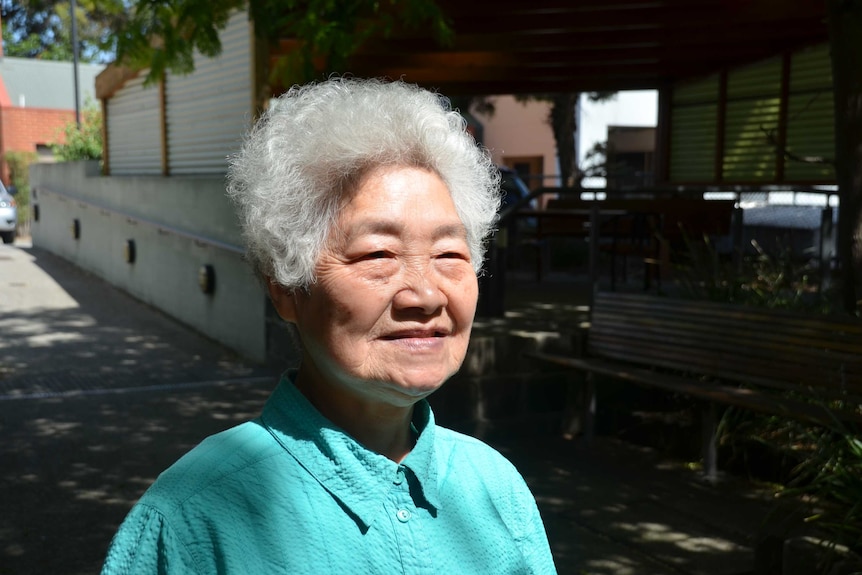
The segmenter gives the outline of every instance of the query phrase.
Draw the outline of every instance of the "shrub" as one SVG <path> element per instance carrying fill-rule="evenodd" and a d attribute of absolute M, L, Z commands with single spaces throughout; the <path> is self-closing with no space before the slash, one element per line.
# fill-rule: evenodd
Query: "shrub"
<path fill-rule="evenodd" d="M 29 218 L 29 200 L 30 196 L 29 173 L 29 166 L 37 161 L 38 157 L 35 152 L 23 151 L 8 151 L 4 153 L 4 158 L 9 168 L 11 176 L 12 184 L 16 187 L 17 191 L 15 198 L 18 208 L 18 222 L 19 228 L 25 228 Z"/>
<path fill-rule="evenodd" d="M 682 297 L 770 308 L 827 313 L 832 312 L 833 296 L 822 288 L 822 283 L 818 277 L 819 270 L 815 260 L 798 261 L 788 248 L 772 254 L 766 252 L 756 241 L 752 240 L 753 254 L 746 255 L 739 267 L 720 255 L 706 238 L 700 243 L 686 239 L 686 260 L 676 267 L 677 284 Z"/>
<path fill-rule="evenodd" d="M 806 521 L 826 535 L 832 545 L 842 545 L 862 555 L 862 430 L 842 423 L 837 418 L 830 427 L 809 425 L 778 416 L 768 416 L 731 408 L 725 412 L 720 429 L 721 443 L 734 459 L 749 461 L 762 460 L 764 451 L 771 454 L 770 460 L 775 469 L 769 470 L 767 479 L 783 483 L 777 495 L 796 498 L 809 508 Z M 795 260 L 788 249 L 769 254 L 753 241 L 754 252 L 743 259 L 742 266 L 736 267 L 721 257 L 707 242 L 700 244 L 689 242 L 686 263 L 678 269 L 680 293 L 688 298 L 737 303 L 744 305 L 805 311 L 815 314 L 832 312 L 832 294 L 822 291 L 817 276 L 817 262 Z M 851 408 L 862 415 L 862 407 L 848 399 L 821 398 L 812 402 L 836 411 Z"/>
<path fill-rule="evenodd" d="M 51 147 L 56 159 L 61 162 L 83 160 L 102 159 L 102 116 L 100 110 L 92 101 L 88 101 L 83 109 L 80 127 L 73 121 L 67 123 L 63 130 L 65 136 L 64 143 L 53 143 Z"/>

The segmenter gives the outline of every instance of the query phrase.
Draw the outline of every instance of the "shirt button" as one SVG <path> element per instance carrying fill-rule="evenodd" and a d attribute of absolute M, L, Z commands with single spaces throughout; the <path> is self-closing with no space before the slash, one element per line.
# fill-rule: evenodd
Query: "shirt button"
<path fill-rule="evenodd" d="M 401 509 L 397 511 L 396 516 L 400 522 L 405 523 L 411 518 L 411 512 L 405 509 Z"/>
<path fill-rule="evenodd" d="M 403 469 L 399 467 L 397 471 L 395 481 L 394 479 L 394 484 L 397 485 L 401 485 L 403 481 L 404 475 Z"/>

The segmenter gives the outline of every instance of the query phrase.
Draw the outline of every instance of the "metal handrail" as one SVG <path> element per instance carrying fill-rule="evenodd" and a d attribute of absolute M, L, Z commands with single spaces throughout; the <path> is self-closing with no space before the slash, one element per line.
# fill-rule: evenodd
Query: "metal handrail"
<path fill-rule="evenodd" d="M 784 185 L 749 186 L 745 185 L 699 186 L 678 186 L 668 185 L 627 189 L 605 188 L 574 188 L 540 187 L 500 212 L 498 223 L 501 227 L 507 224 L 516 217 L 516 213 L 535 199 L 545 194 L 566 195 L 579 195 L 585 193 L 603 193 L 608 200 L 618 196 L 644 196 L 654 198 L 682 198 L 695 196 L 702 198 L 705 193 L 734 193 L 738 202 L 743 194 L 756 193 L 782 192 L 820 194 L 828 197 L 837 195 L 837 191 L 810 186 Z M 584 200 L 585 203 L 595 202 L 599 203 L 604 200 Z"/>

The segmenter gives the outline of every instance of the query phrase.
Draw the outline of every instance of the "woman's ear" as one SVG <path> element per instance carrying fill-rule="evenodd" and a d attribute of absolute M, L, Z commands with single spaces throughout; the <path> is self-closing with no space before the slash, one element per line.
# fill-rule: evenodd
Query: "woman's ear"
<path fill-rule="evenodd" d="M 297 315 L 296 301 L 293 290 L 289 290 L 271 279 L 267 279 L 267 284 L 269 293 L 272 303 L 281 318 L 292 323 L 296 323 Z"/>

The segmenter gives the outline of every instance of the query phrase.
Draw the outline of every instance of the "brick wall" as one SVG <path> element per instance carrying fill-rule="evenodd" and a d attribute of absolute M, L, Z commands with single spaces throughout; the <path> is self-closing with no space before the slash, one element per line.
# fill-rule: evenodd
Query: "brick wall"
<path fill-rule="evenodd" d="M 74 120 L 74 111 L 39 108 L 2 107 L 0 111 L 0 159 L 6 151 L 28 151 L 35 152 L 38 144 L 50 144 L 56 142 L 64 142 L 63 129 L 67 123 Z M 3 182 L 9 182 L 8 167 L 5 160 L 0 160 L 0 176 Z"/>

